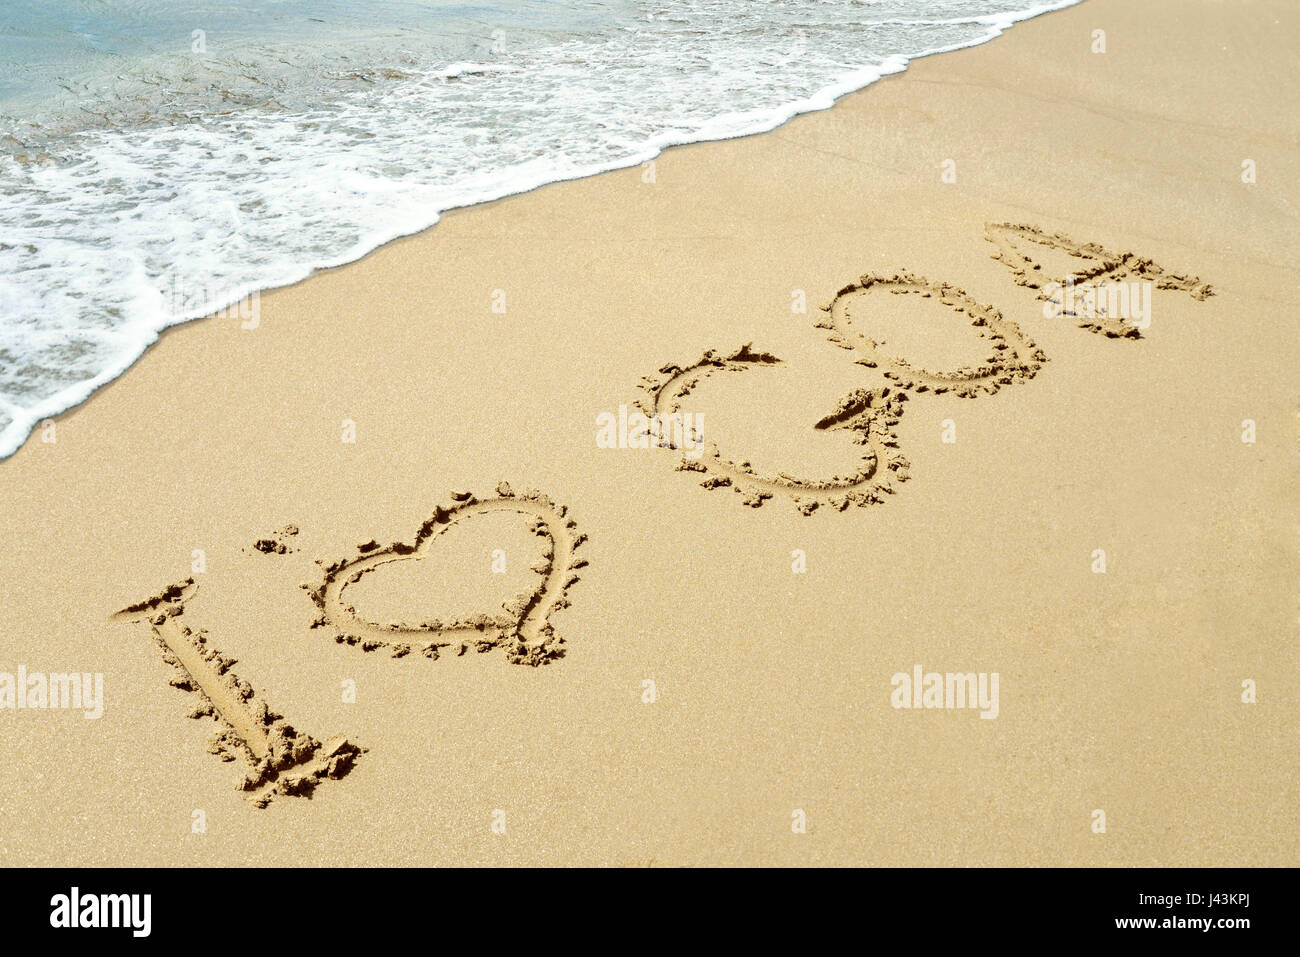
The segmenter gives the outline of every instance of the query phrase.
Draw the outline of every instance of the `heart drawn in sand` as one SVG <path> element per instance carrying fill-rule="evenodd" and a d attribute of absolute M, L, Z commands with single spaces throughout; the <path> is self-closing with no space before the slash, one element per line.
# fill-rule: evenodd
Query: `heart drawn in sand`
<path fill-rule="evenodd" d="M 385 547 L 372 542 L 359 546 L 357 555 L 324 566 L 324 580 L 316 586 L 304 585 L 320 613 L 312 625 L 332 630 L 336 641 L 369 650 L 386 649 L 395 657 L 401 657 L 418 648 L 426 658 L 438 659 L 441 649 L 455 646 L 459 655 L 472 647 L 481 652 L 501 647 L 512 663 L 541 665 L 564 655 L 563 644 L 549 621 L 552 612 L 568 606 L 567 591 L 578 579 L 577 571 L 587 563 L 574 554 L 585 540 L 564 508 L 535 490 L 516 495 L 504 481 L 498 485 L 495 496 L 481 500 L 466 492 L 453 493 L 451 505 L 437 508 L 417 532 L 413 542 L 396 542 Z M 398 622 L 380 623 L 361 616 L 350 600 L 348 588 L 376 570 L 397 562 L 422 560 L 440 537 L 459 524 L 491 513 L 513 513 L 530 520 L 530 530 L 544 541 L 543 559 L 532 568 L 542 576 L 538 586 L 505 602 L 501 614 L 482 613 L 449 621 Z"/>

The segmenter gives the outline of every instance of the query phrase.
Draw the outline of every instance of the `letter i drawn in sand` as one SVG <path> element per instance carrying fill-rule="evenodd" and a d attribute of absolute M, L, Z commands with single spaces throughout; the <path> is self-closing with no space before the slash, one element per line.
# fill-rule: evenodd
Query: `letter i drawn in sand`
<path fill-rule="evenodd" d="M 114 623 L 147 623 L 165 658 L 179 673 L 169 681 L 174 687 L 197 694 L 202 701 L 189 717 L 213 716 L 222 727 L 208 749 L 228 762 L 242 756 L 250 767 L 239 786 L 256 806 L 265 807 L 275 795 L 309 796 L 321 781 L 344 776 L 364 749 L 337 735 L 323 743 L 298 731 L 281 716 L 271 711 L 249 684 L 231 671 L 235 661 L 209 645 L 204 629 L 193 631 L 180 620 L 197 587 L 192 578 L 164 589 L 159 595 L 126 608 L 112 616 Z"/>

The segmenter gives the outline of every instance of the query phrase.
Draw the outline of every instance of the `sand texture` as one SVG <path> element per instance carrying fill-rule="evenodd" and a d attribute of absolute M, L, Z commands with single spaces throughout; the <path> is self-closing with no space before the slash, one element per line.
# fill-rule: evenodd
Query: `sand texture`
<path fill-rule="evenodd" d="M 0 710 L 0 864 L 441 864 L 1294 865 L 1300 858 L 1297 416 L 1300 157 L 1300 8 L 1288 0 L 1093 0 L 1019 25 L 989 45 L 934 57 L 763 136 L 671 149 L 653 163 L 451 213 L 434 229 L 262 298 L 256 329 L 221 316 L 169 330 L 133 369 L 0 463 L 0 669 L 104 674 L 103 717 L 50 709 Z M 895 706 L 918 665 L 922 673 L 997 675 L 997 708 Z"/>

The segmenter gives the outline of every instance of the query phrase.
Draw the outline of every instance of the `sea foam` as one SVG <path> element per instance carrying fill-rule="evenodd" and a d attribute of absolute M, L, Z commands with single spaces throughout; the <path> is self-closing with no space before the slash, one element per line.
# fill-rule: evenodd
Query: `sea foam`
<path fill-rule="evenodd" d="M 16 22 L 31 4 L 17 0 L 0 13 L 0 53 L 11 71 L 0 83 L 0 458 L 12 454 L 40 421 L 72 407 L 127 369 L 168 326 L 212 313 L 259 290 L 295 283 L 319 269 L 348 263 L 391 239 L 430 227 L 448 210 L 651 160 L 667 146 L 760 133 L 902 69 L 912 58 L 984 43 L 1020 20 L 1079 1 L 998 0 L 662 0 L 653 4 L 518 0 L 481 7 L 392 0 L 363 4 L 339 0 L 269 4 L 259 21 L 233 0 L 132 0 L 99 24 L 79 0 L 51 0 L 39 7 L 40 30 Z"/>

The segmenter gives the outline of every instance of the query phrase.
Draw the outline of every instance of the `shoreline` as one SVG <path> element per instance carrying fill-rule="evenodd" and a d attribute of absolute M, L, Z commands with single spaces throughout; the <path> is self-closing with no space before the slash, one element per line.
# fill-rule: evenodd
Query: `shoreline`
<path fill-rule="evenodd" d="M 219 296 L 217 309 L 173 319 L 150 333 L 152 337 L 127 358 L 122 358 L 91 380 L 76 384 L 28 410 L 1 401 L 12 422 L 0 431 L 0 463 L 14 454 L 40 425 L 68 413 L 91 399 L 99 389 L 126 374 L 167 330 L 197 321 L 219 317 L 266 292 L 291 288 L 324 272 L 350 265 L 391 243 L 434 229 L 448 213 L 494 203 L 550 186 L 642 166 L 675 147 L 745 138 L 777 130 L 796 117 L 829 109 L 842 98 L 906 70 L 911 62 L 991 43 L 1019 23 L 1076 5 L 1084 0 L 1070 0 L 1062 8 L 1040 3 L 1017 16 L 995 15 L 975 19 L 997 31 L 981 41 L 942 47 L 911 57 L 894 55 L 878 66 L 861 67 L 840 77 L 810 97 L 771 109 L 766 116 L 744 131 L 722 135 L 703 134 L 685 139 L 666 133 L 647 142 L 643 151 L 621 160 L 560 177 L 504 187 L 505 191 L 437 210 L 430 222 L 397 231 L 380 230 L 359 241 L 350 250 L 316 265 L 296 264 L 285 273 L 290 277 L 264 284 L 246 284 L 238 287 L 229 299 Z"/>
<path fill-rule="evenodd" d="M 1300 31 L 1289 5 L 1092 1 L 1019 24 L 995 42 L 937 56 L 762 135 L 682 146 L 658 156 L 653 184 L 635 166 L 455 211 L 428 229 L 261 298 L 257 329 L 218 319 L 171 328 L 124 374 L 1 464 L 0 511 L 13 517 L 0 571 L 7 584 L 0 672 L 103 674 L 103 715 L 0 709 L 12 770 L 0 785 L 0 862 L 56 865 L 755 864 L 1207 866 L 1288 864 L 1300 850 L 1288 813 L 1297 796 L 1295 648 L 1294 320 L 1297 187 L 1286 174 L 1299 139 L 1296 78 L 1259 75 Z M 150 608 L 190 577 L 181 624 L 301 734 L 364 748 L 351 770 L 258 809 L 238 792 L 244 757 L 208 751 L 221 722 L 201 717 L 145 625 L 112 619 L 121 609 Z M 1051 272 L 1093 243 L 1150 288 L 1149 329 L 1115 338 L 1046 312 L 1031 273 L 999 246 L 1000 227 Z M 718 454 L 682 471 L 667 449 L 599 446 L 600 416 L 661 399 L 698 415 Z M 893 706 L 894 677 L 987 675 L 988 709 Z M 547 500 L 522 522 L 502 502 L 534 491 Z M 531 662 L 494 617 L 527 623 Z M 841 510 L 833 477 L 870 477 Z M 337 608 L 375 629 L 350 643 Z M 1096 28 L 1107 30 L 1108 53 L 1089 52 Z"/>

